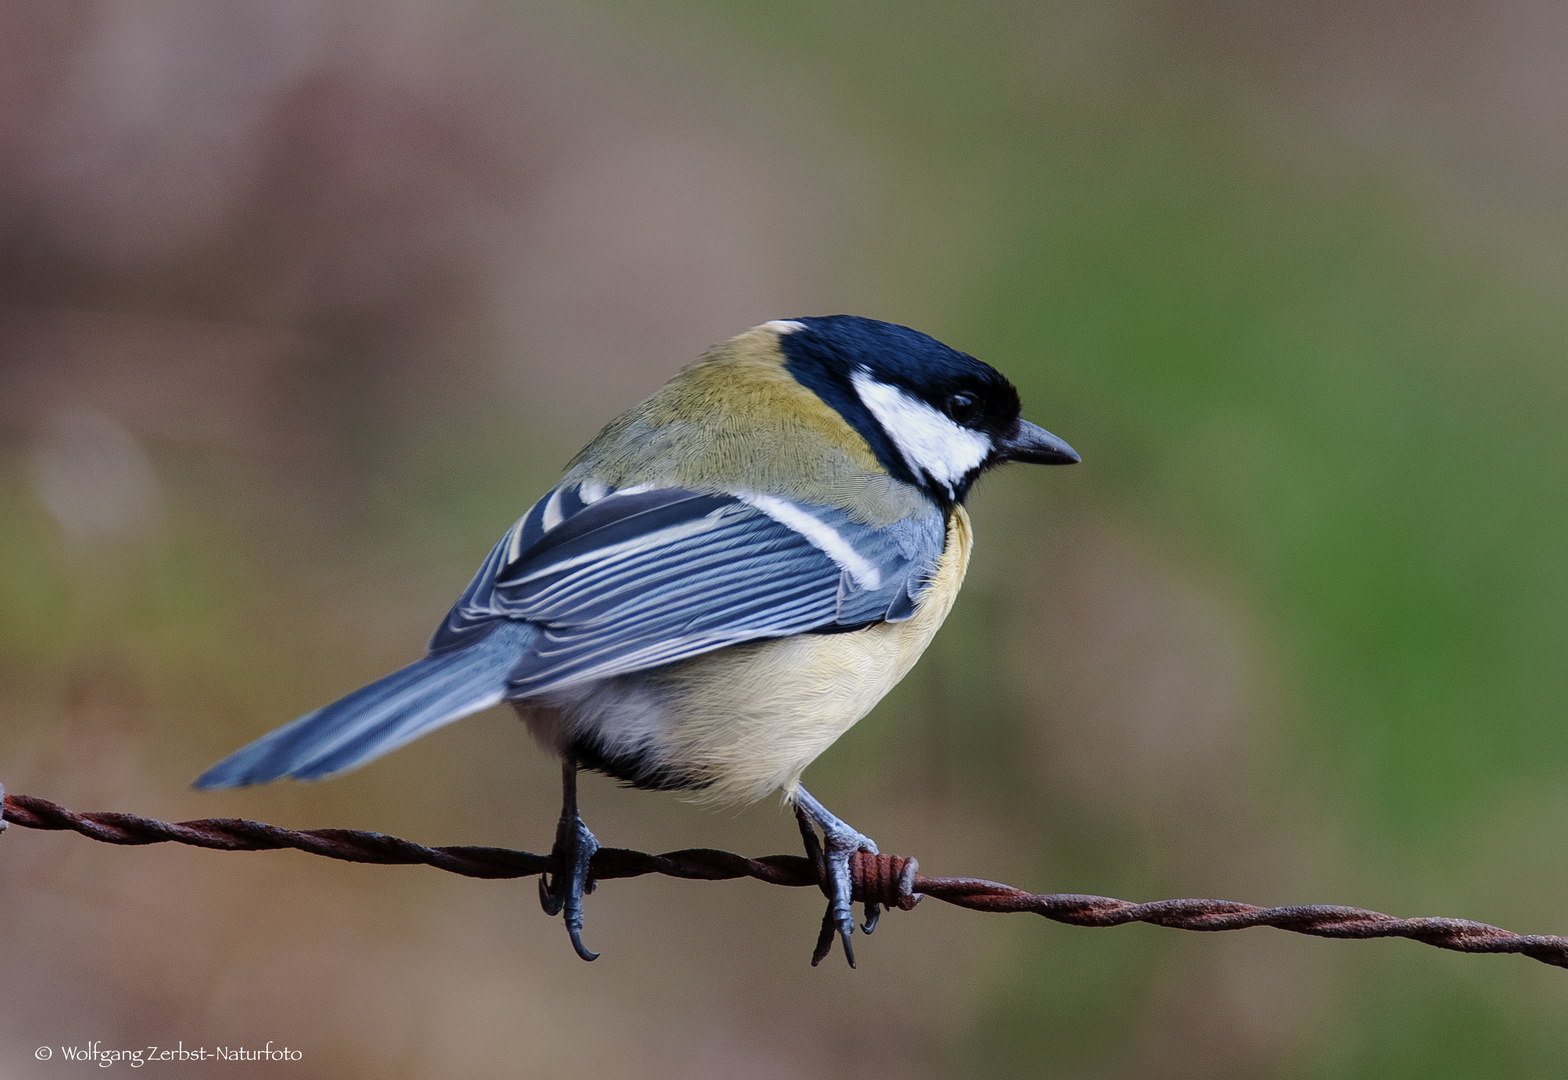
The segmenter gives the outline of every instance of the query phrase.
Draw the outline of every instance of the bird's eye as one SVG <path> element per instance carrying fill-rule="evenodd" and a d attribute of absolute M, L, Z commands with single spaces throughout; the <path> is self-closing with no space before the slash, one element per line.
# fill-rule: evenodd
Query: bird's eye
<path fill-rule="evenodd" d="M 968 424 L 975 419 L 979 412 L 979 400 L 973 393 L 961 391 L 952 394 L 945 400 L 945 411 L 949 417 L 959 424 Z"/>

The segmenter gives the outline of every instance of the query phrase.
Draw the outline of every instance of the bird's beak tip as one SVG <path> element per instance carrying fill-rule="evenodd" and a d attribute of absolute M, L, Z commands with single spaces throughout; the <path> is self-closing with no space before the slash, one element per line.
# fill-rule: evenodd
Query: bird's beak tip
<path fill-rule="evenodd" d="M 1065 465 L 1078 464 L 1081 460 L 1080 455 L 1063 440 L 1042 428 L 1027 421 L 1020 419 L 1014 432 L 1005 442 L 1002 448 L 1007 460 L 1038 464 Z"/>

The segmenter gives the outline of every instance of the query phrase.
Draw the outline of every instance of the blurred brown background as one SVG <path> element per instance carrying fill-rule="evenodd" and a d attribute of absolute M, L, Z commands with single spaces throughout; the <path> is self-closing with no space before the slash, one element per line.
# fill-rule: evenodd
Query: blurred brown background
<path fill-rule="evenodd" d="M 1019 381 L 1029 414 L 1085 453 L 1079 469 L 996 477 L 972 501 L 980 545 L 964 600 L 909 683 L 811 770 L 813 791 L 889 851 L 918 854 L 928 872 L 981 875 L 1045 891 L 1347 903 L 1568 932 L 1567 578 L 1564 289 L 1568 265 L 1568 13 L 1547 3 L 1122 2 L 850 4 L 231 0 L 0 3 L 0 782 L 76 808 L 376 829 L 426 842 L 548 847 L 558 803 L 556 770 L 504 710 L 478 716 L 333 783 L 196 794 L 189 778 L 251 738 L 414 657 L 489 545 L 591 434 L 708 345 L 770 318 L 846 311 L 908 323 L 988 359 Z M 0 1078 L 65 1075 L 59 1045 L 284 1045 L 304 1052 L 297 1065 L 147 1066 L 181 1074 L 363 1077 L 1552 1076 L 1568 1064 L 1563 975 L 1519 960 L 1444 956 L 1408 943 L 1332 944 L 1261 931 L 1208 937 L 1142 927 L 1091 932 L 922 905 L 860 945 L 861 970 L 807 967 L 821 898 L 753 883 L 610 882 L 588 901 L 589 966 L 536 907 L 532 886 L 268 854 L 125 849 L 13 828 L 0 841 Z M 794 822 L 772 802 L 729 817 L 589 779 L 584 816 L 607 845 L 794 851 Z"/>

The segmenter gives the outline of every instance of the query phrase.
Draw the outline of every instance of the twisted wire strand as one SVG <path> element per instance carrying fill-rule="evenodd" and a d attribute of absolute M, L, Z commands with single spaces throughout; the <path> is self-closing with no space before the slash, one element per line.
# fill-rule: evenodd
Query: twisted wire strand
<path fill-rule="evenodd" d="M 1470 953 L 1517 953 L 1553 966 L 1568 967 L 1568 937 L 1523 935 L 1478 922 L 1449 918 L 1399 918 L 1368 910 L 1330 905 L 1264 907 L 1217 899 L 1177 899 L 1140 903 L 1093 895 L 1030 893 L 1007 885 L 976 878 L 932 877 L 919 874 L 917 860 L 898 856 L 859 854 L 850 860 L 854 900 L 909 910 L 925 895 L 976 911 L 1033 913 L 1058 922 L 1084 927 L 1107 927 L 1139 922 L 1185 930 L 1213 932 L 1264 926 L 1319 937 L 1352 939 L 1403 937 L 1447 950 Z M 173 823 L 113 812 L 76 813 L 40 797 L 5 794 L 0 822 L 41 830 L 68 830 L 108 844 L 137 845 L 171 842 L 223 850 L 295 849 L 340 860 L 382 864 L 421 864 L 469 877 L 493 879 L 519 878 L 558 870 L 553 856 L 482 846 L 428 847 L 381 833 L 339 829 L 293 830 L 242 819 L 203 819 Z M 791 887 L 823 887 L 815 864 L 804 856 L 778 855 L 753 859 L 714 849 L 688 849 L 658 854 L 603 847 L 592 857 L 591 872 L 599 880 L 656 874 L 695 880 L 725 880 L 745 877 Z"/>

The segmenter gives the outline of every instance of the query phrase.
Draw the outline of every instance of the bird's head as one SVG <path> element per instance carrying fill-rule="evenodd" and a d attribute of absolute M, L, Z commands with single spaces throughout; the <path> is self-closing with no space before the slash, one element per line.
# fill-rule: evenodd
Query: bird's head
<path fill-rule="evenodd" d="M 777 333 L 787 371 L 839 413 L 867 441 L 883 467 L 896 478 L 920 487 L 940 505 L 961 503 L 976 478 L 989 468 L 1011 461 L 1045 464 L 1074 464 L 1080 456 L 1061 439 L 1022 418 L 1018 390 L 995 369 L 924 334 L 902 326 L 854 316 L 836 315 L 773 321 L 764 325 Z"/>

